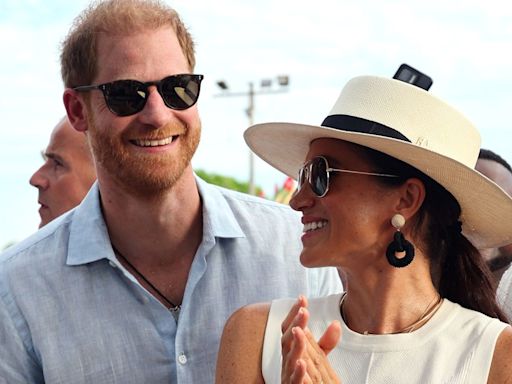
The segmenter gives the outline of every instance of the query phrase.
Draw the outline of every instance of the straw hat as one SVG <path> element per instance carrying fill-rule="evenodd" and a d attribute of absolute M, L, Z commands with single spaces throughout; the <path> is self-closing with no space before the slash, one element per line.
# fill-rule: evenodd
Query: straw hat
<path fill-rule="evenodd" d="M 478 248 L 490 248 L 512 243 L 512 199 L 497 185 L 474 169 L 480 149 L 480 135 L 474 126 L 458 111 L 420 87 L 395 79 L 367 76 L 353 78 L 346 84 L 329 115 L 320 126 L 286 123 L 268 123 L 255 125 L 247 129 L 244 136 L 249 147 L 262 159 L 289 176 L 296 178 L 299 169 L 303 164 L 311 142 L 318 138 L 334 138 L 354 143 L 377 150 L 410 164 L 435 180 L 453 194 L 462 208 L 461 219 L 464 235 Z"/>

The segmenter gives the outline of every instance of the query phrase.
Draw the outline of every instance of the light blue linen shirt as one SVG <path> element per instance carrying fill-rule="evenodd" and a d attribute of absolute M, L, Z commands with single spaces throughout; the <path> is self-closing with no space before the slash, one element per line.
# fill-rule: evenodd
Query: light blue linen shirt
<path fill-rule="evenodd" d="M 203 206 L 203 238 L 191 267 L 178 320 L 128 273 L 115 258 L 100 207 L 98 188 L 95 184 L 81 205 L 46 226 L 23 242 L 6 250 L 0 257 L 0 383 L 95 383 L 137 384 L 146 383 L 213 383 L 218 346 L 224 323 L 232 312 L 245 304 L 299 295 L 317 296 L 342 291 L 336 269 L 305 269 L 299 263 L 301 225 L 298 214 L 283 205 L 216 187 L 197 179 Z"/>

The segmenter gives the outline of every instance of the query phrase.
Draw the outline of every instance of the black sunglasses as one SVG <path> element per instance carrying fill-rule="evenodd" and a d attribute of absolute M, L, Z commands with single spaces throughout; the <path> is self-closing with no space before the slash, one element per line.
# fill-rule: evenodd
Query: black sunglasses
<path fill-rule="evenodd" d="M 329 190 L 330 178 L 330 172 L 339 172 L 372 176 L 391 177 L 400 177 L 396 175 L 367 172 L 330 168 L 327 159 L 322 156 L 318 156 L 305 163 L 303 167 L 299 171 L 296 193 L 302 189 L 306 181 L 307 181 L 311 189 L 315 194 L 317 196 L 321 198 L 325 196 Z"/>
<path fill-rule="evenodd" d="M 101 90 L 104 96 L 105 102 L 111 112 L 119 116 L 127 116 L 135 114 L 143 110 L 149 94 L 148 87 L 155 85 L 166 106 L 175 110 L 184 110 L 190 108 L 197 102 L 199 95 L 201 82 L 204 76 L 197 74 L 179 74 L 166 77 L 160 81 L 148 82 L 142 82 L 135 80 L 119 80 L 98 85 L 78 86 L 73 88 L 75 91 L 82 92 L 96 89 Z"/>

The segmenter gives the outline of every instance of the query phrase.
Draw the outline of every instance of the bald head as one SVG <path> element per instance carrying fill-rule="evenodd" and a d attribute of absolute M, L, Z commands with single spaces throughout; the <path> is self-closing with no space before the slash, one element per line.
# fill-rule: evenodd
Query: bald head
<path fill-rule="evenodd" d="M 73 208 L 80 203 L 95 180 L 96 176 L 93 159 L 84 133 L 76 131 L 65 117 L 57 124 L 52 132 L 49 143 L 43 154 L 45 162 L 30 178 L 30 184 L 37 188 L 39 192 L 39 197 L 38 201 L 41 206 L 39 212 L 41 219 L 40 228 L 65 212 Z"/>

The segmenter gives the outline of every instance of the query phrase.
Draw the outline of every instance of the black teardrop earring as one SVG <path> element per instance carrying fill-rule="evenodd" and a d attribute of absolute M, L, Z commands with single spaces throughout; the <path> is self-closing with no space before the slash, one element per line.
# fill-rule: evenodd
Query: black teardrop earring
<path fill-rule="evenodd" d="M 410 242 L 406 240 L 403 234 L 400 230 L 405 224 L 405 218 L 400 214 L 396 214 L 391 218 L 391 223 L 397 230 L 394 235 L 394 239 L 389 245 L 386 252 L 386 256 L 389 263 L 391 266 L 399 268 L 404 267 L 410 264 L 414 257 L 415 253 L 414 246 Z M 399 258 L 396 255 L 397 252 L 405 252 L 405 256 Z"/>

